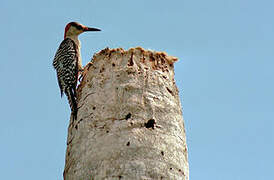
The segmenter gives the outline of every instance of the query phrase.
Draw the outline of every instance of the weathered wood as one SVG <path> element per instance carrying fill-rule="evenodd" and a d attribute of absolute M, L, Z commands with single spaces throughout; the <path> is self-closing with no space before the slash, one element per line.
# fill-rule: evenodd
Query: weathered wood
<path fill-rule="evenodd" d="M 189 169 L 188 165 L 186 140 L 181 107 L 178 92 L 174 79 L 174 70 L 173 65 L 177 58 L 169 56 L 162 52 L 154 52 L 145 50 L 141 48 L 133 48 L 126 51 L 122 49 L 109 49 L 107 48 L 96 54 L 91 62 L 86 65 L 83 78 L 77 90 L 78 96 L 78 117 L 76 121 L 71 120 L 68 132 L 66 159 L 64 174 L 64 179 L 68 180 L 115 179 L 177 179 L 188 180 Z"/>

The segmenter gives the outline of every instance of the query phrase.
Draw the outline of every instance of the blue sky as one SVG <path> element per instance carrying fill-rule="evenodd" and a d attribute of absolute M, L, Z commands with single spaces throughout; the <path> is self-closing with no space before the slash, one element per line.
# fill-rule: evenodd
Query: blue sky
<path fill-rule="evenodd" d="M 1 102 L 0 107 L 1 120 L 0 133 L 0 179 L 42 180 L 61 179 L 64 165 L 67 130 L 70 112 L 66 99 L 61 99 L 52 62 L 55 52 L 63 38 L 64 28 L 69 21 L 77 21 L 85 25 L 101 28 L 103 32 L 81 34 L 83 64 L 89 62 L 94 53 L 106 47 L 114 48 L 121 47 L 125 49 L 138 46 L 159 51 L 165 51 L 170 55 L 176 56 L 180 59 L 175 65 L 176 80 L 180 93 L 187 135 L 187 141 L 189 152 L 190 176 L 191 180 L 209 179 L 214 180 L 244 180 L 273 179 L 274 161 L 274 87 L 273 83 L 274 53 L 274 0 L 256 0 L 193 0 L 147 1 L 143 0 L 135 1 L 118 0 L 114 1 L 96 0 L 72 1 L 68 0 L 26 1 L 1 0 L 0 7 L 1 26 L 0 30 L 1 42 L 0 78 L 1 82 L 0 95 Z"/>

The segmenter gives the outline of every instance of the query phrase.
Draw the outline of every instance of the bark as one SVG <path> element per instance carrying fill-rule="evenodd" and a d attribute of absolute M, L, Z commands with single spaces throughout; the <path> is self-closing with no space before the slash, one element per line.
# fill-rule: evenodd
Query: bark
<path fill-rule="evenodd" d="M 85 66 L 83 78 L 77 90 L 78 96 L 78 116 L 76 121 L 71 118 L 68 133 L 66 159 L 64 174 L 64 180 L 75 180 L 126 179 L 131 180 L 138 179 L 171 179 L 188 180 L 189 169 L 188 164 L 186 139 L 181 107 L 178 92 L 174 79 L 174 67 L 173 65 L 177 58 L 169 56 L 162 52 L 154 52 L 145 50 L 141 48 L 133 48 L 126 51 L 122 49 L 109 49 L 107 48 L 96 54 L 91 62 Z"/>

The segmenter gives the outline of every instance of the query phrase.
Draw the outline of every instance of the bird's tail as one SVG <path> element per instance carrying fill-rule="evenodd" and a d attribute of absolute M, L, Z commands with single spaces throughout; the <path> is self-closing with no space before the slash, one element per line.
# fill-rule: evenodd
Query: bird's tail
<path fill-rule="evenodd" d="M 78 119 L 77 118 L 77 107 L 76 96 L 72 89 L 73 88 L 67 88 L 69 89 L 65 90 L 65 93 L 68 99 L 71 110 L 73 117 L 74 120 Z"/>

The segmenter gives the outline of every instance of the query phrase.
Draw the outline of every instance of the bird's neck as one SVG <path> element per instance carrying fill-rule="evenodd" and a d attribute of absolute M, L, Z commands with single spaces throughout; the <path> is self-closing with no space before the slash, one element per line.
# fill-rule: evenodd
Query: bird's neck
<path fill-rule="evenodd" d="M 72 39 L 77 46 L 80 51 L 81 45 L 81 44 L 78 38 L 78 35 L 76 36 L 77 35 L 69 36 L 69 35 L 65 37 L 68 38 Z"/>
<path fill-rule="evenodd" d="M 80 54 L 81 50 L 81 44 L 78 38 L 79 37 L 74 35 L 72 36 L 68 36 L 70 35 L 66 36 L 66 38 L 71 38 L 69 39 L 73 40 L 77 47 L 78 55 L 78 68 L 81 69 L 82 69 L 82 63 L 81 52 Z"/>

